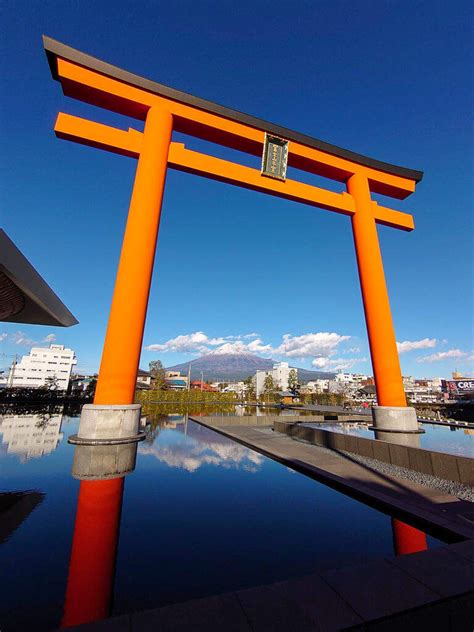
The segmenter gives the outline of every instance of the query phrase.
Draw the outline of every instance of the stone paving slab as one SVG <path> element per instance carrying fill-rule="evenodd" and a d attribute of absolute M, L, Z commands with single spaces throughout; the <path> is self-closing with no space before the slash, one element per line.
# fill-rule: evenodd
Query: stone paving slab
<path fill-rule="evenodd" d="M 233 593 L 226 594 L 175 604 L 152 610 L 140 612 L 131 616 L 131 627 L 134 632 L 187 632 L 191 631 L 196 632 L 234 632 L 251 631 L 237 594 Z"/>
<path fill-rule="evenodd" d="M 393 564 L 441 596 L 445 597 L 462 594 L 474 590 L 474 568 L 472 562 L 455 554 L 445 548 L 432 551 L 429 556 L 416 553 L 399 557 L 393 560 Z"/>
<path fill-rule="evenodd" d="M 67 629 L 67 632 L 131 632 L 131 617 L 129 614 L 93 622 L 61 629 Z"/>
<path fill-rule="evenodd" d="M 299 606 L 297 601 L 281 598 L 273 591 L 271 586 L 263 586 L 240 591 L 237 594 L 249 623 L 249 629 L 253 632 L 266 632 L 270 630 L 274 632 L 313 632 L 318 629 L 313 621 Z"/>
<path fill-rule="evenodd" d="M 438 598 L 437 594 L 390 563 L 386 559 L 350 567 L 324 571 L 321 576 L 359 615 L 365 621 L 389 615 L 434 601 Z"/>
<path fill-rule="evenodd" d="M 457 543 L 450 546 L 449 549 L 451 552 L 461 556 L 473 562 L 474 562 L 474 540 L 467 540 L 462 542 Z"/>
<path fill-rule="evenodd" d="M 270 428 L 233 425 L 217 428 L 206 422 L 206 418 L 196 417 L 194 421 L 280 462 L 293 469 L 318 480 L 379 509 L 402 519 L 410 519 L 421 528 L 430 532 L 434 535 L 453 540 L 474 539 L 474 508 L 473 504 L 443 492 L 415 482 L 376 472 L 345 455 L 330 452 L 317 446 L 296 441 L 282 434 L 273 432 Z"/>
<path fill-rule="evenodd" d="M 276 594 L 278 599 L 286 599 L 293 600 L 311 619 L 317 627 L 316 629 L 326 632 L 351 626 L 361 623 L 362 619 L 344 599 L 318 575 L 313 575 L 277 583 L 272 585 L 272 589 Z"/>
<path fill-rule="evenodd" d="M 332 632 L 339 630 L 361 630 L 373 632 L 396 632 L 402 630 L 424 630 L 448 632 L 472 632 L 474 619 L 474 590 L 469 591 L 474 575 L 474 561 L 467 559 L 474 551 L 473 541 L 409 555 L 390 560 L 383 559 L 353 566 L 326 570 L 318 574 L 153 609 L 70 628 L 71 632 Z M 464 563 L 456 579 L 456 558 Z M 462 554 L 454 553 L 457 548 Z"/>

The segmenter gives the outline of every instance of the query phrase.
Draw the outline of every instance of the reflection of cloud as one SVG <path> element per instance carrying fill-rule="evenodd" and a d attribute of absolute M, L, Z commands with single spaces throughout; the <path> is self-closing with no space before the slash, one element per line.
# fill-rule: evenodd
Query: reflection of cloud
<path fill-rule="evenodd" d="M 152 456 L 164 463 L 169 467 L 183 469 L 191 473 L 196 471 L 204 465 L 210 465 L 227 469 L 243 469 L 250 472 L 257 472 L 263 462 L 264 457 L 211 431 L 196 431 L 196 425 L 190 422 L 188 426 L 188 435 L 184 436 L 180 431 L 162 431 L 152 445 L 141 444 L 138 449 L 141 454 Z"/>

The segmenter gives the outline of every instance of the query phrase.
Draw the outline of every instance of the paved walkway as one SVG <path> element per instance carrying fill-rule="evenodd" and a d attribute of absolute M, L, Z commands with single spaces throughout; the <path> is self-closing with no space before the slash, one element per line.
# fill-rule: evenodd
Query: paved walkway
<path fill-rule="evenodd" d="M 471 632 L 474 620 L 474 541 L 469 541 L 389 560 L 385 559 L 351 567 L 327 570 L 319 574 L 173 605 L 114 618 L 69 629 L 79 632 L 325 632 L 339 630 L 361 630 L 375 632 L 394 632 L 402 630 L 429 630 L 433 632 Z"/>
<path fill-rule="evenodd" d="M 272 428 L 263 426 L 253 427 L 239 424 L 239 418 L 235 418 L 235 425 L 228 425 L 230 417 L 224 418 L 226 426 L 220 426 L 215 417 L 190 417 L 193 421 L 210 428 L 291 468 L 337 489 L 397 518 L 407 521 L 436 537 L 453 542 L 465 539 L 474 539 L 474 504 L 421 484 L 374 471 L 347 456 L 298 441 L 280 433 L 273 432 Z"/>

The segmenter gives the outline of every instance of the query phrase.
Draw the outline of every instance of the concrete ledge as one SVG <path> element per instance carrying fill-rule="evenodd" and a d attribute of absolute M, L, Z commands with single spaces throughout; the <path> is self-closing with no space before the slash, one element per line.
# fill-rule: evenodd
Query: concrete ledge
<path fill-rule="evenodd" d="M 344 434 L 320 428 L 311 428 L 304 426 L 299 423 L 283 421 L 280 419 L 274 422 L 274 430 L 285 435 L 337 451 L 345 451 L 379 460 L 383 462 L 414 470 L 421 473 L 428 474 L 467 485 L 474 485 L 474 459 L 396 443 L 389 443 L 383 440 L 360 437 Z M 394 439 L 399 435 L 393 435 Z"/>

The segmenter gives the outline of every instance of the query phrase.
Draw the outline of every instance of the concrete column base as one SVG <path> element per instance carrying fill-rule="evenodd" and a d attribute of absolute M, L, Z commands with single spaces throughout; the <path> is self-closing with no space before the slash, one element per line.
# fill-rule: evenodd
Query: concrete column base
<path fill-rule="evenodd" d="M 420 429 L 417 419 L 416 410 L 412 407 L 402 407 L 372 406 L 373 427 L 371 425 L 372 430 L 395 433 L 416 434 L 421 434 L 425 431 Z"/>
<path fill-rule="evenodd" d="M 78 433 L 69 437 L 68 442 L 81 445 L 112 445 L 140 441 L 145 438 L 145 433 L 139 431 L 141 404 L 119 405 L 105 405 L 85 404 L 82 409 Z"/>
<path fill-rule="evenodd" d="M 72 471 L 72 476 L 77 479 L 82 480 L 104 480 L 123 477 L 130 473 L 135 469 L 137 450 L 137 441 L 121 444 L 77 445 L 75 449 Z"/>

